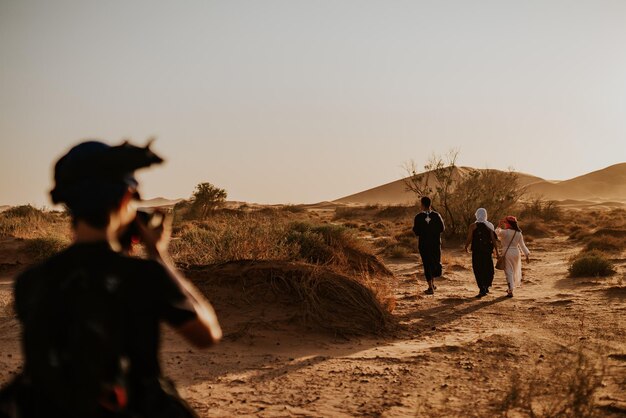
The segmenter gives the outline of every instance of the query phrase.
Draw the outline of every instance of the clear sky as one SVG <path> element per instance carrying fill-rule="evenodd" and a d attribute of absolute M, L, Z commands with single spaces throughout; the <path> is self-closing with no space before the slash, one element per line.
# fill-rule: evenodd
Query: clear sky
<path fill-rule="evenodd" d="M 78 140 L 96 137 L 115 144 L 127 137 L 141 143 L 150 135 L 158 138 L 154 148 L 168 158 L 168 164 L 140 175 L 144 197 L 188 197 L 198 182 L 208 181 L 227 189 L 230 199 L 266 203 L 327 201 L 398 179 L 403 162 L 413 158 L 421 166 L 430 154 L 460 148 L 460 164 L 478 167 L 512 168 L 550 179 L 565 179 L 626 160 L 626 0 L 452 1 L 346 0 L 276 1 L 40 0 L 0 0 L 0 204 L 48 204 L 52 162 Z"/>

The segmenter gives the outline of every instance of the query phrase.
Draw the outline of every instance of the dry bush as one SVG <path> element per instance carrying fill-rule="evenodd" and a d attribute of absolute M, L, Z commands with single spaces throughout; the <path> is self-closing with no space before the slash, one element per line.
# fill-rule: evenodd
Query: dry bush
<path fill-rule="evenodd" d="M 382 252 L 383 255 L 391 258 L 405 258 L 417 252 L 417 244 L 415 236 L 411 230 L 409 230 L 396 234 L 393 238 L 387 237 L 375 241 L 375 246 L 383 249 Z"/>
<path fill-rule="evenodd" d="M 515 373 L 511 378 L 509 389 L 498 407 L 497 413 L 504 417 L 553 418 L 599 418 L 603 416 L 597 405 L 597 392 L 602 386 L 602 381 L 605 374 L 604 365 L 592 362 L 580 349 L 575 357 L 563 352 L 557 362 L 553 363 L 547 373 L 542 373 L 536 370 L 523 377 Z"/>
<path fill-rule="evenodd" d="M 334 266 L 343 272 L 365 272 L 369 274 L 379 274 L 387 276 L 393 275 L 373 253 L 369 246 L 352 231 L 342 226 L 334 225 L 317 225 L 305 222 L 295 222 L 290 224 L 286 243 L 295 244 L 299 247 L 298 258 L 311 263 Z"/>
<path fill-rule="evenodd" d="M 184 265 L 198 265 L 211 264 L 239 260 L 293 259 L 297 254 L 298 248 L 286 242 L 287 226 L 283 223 L 275 221 L 274 217 L 256 213 L 241 213 L 236 215 L 228 214 L 216 215 L 208 222 L 194 222 L 177 225 L 175 229 L 177 233 L 173 238 L 170 247 L 170 252 L 177 263 Z"/>
<path fill-rule="evenodd" d="M 170 246 L 171 253 L 175 261 L 182 265 L 201 265 L 240 260 L 278 260 L 305 261 L 310 263 L 331 266 L 342 272 L 377 274 L 392 276 L 392 274 L 372 252 L 368 245 L 351 230 L 342 226 L 327 224 L 314 224 L 306 222 L 289 222 L 288 218 L 275 216 L 277 212 L 267 213 L 259 211 L 250 213 L 241 212 L 236 215 L 225 215 L 215 216 L 208 222 L 189 222 L 175 226 L 176 233 Z"/>
<path fill-rule="evenodd" d="M 40 262 L 54 255 L 68 247 L 70 245 L 70 241 L 65 238 L 53 236 L 49 236 L 45 237 L 41 237 L 27 240 L 24 248 L 27 253 L 32 256 L 34 262 Z"/>
<path fill-rule="evenodd" d="M 611 237 L 623 239 L 626 239 L 626 229 L 606 227 L 604 228 L 600 228 L 593 232 L 592 236 L 597 237 Z"/>
<path fill-rule="evenodd" d="M 356 206 L 354 207 L 338 207 L 335 209 L 335 213 L 332 220 L 345 220 L 362 219 L 370 215 L 373 210 L 368 207 Z"/>
<path fill-rule="evenodd" d="M 588 240 L 586 245 L 584 249 L 586 251 L 591 251 L 595 250 L 609 252 L 619 252 L 623 251 L 626 247 L 626 238 L 618 238 L 609 236 L 607 237 L 592 237 Z"/>
<path fill-rule="evenodd" d="M 401 219 L 408 218 L 413 219 L 414 215 L 422 210 L 416 206 L 388 206 L 379 210 L 375 215 L 376 218 L 385 219 Z"/>
<path fill-rule="evenodd" d="M 281 211 L 293 213 L 302 213 L 306 212 L 306 210 L 303 206 L 299 205 L 285 205 L 280 208 Z"/>
<path fill-rule="evenodd" d="M 386 248 L 392 245 L 394 245 L 398 243 L 396 240 L 390 237 L 381 237 L 383 238 L 376 239 L 373 243 L 374 246 L 378 248 Z"/>
<path fill-rule="evenodd" d="M 563 210 L 558 206 L 556 201 L 552 200 L 546 200 L 541 197 L 535 197 L 529 201 L 522 203 L 522 208 L 520 213 L 520 217 L 525 218 L 537 218 L 546 221 L 553 221 L 562 218 L 563 214 Z"/>
<path fill-rule="evenodd" d="M 301 322 L 307 327 L 341 336 L 364 335 L 380 335 L 392 330 L 395 324 L 390 313 L 395 305 L 386 282 L 377 281 L 370 276 L 347 276 L 325 267 L 296 262 L 273 261 L 261 262 L 244 261 L 189 269 L 186 273 L 200 289 L 213 295 L 212 285 L 222 288 L 230 286 L 235 287 L 240 300 L 248 300 L 250 304 L 261 305 L 270 302 L 281 305 L 281 311 L 292 310 L 294 319 Z"/>
<path fill-rule="evenodd" d="M 406 258 L 410 256 L 414 251 L 412 251 L 405 246 L 400 244 L 393 244 L 383 249 L 383 254 L 388 257 L 397 259 L 402 258 Z"/>
<path fill-rule="evenodd" d="M 570 234 L 569 235 L 569 239 L 574 240 L 580 240 L 590 235 L 591 233 L 589 227 L 576 224 L 578 225 L 573 225 L 569 227 Z"/>
<path fill-rule="evenodd" d="M 528 221 L 521 225 L 522 226 L 524 235 L 529 237 L 540 238 L 547 237 L 555 234 L 551 227 L 544 222 L 536 219 L 531 219 L 533 220 Z"/>
<path fill-rule="evenodd" d="M 615 267 L 613 263 L 603 252 L 596 250 L 580 252 L 570 259 L 570 264 L 568 269 L 571 277 L 591 277 L 608 276 L 615 273 Z"/>
<path fill-rule="evenodd" d="M 0 214 L 0 237 L 29 238 L 38 238 L 51 236 L 62 237 L 69 237 L 69 218 L 66 214 L 59 212 L 51 212 L 38 209 L 30 205 L 24 205 L 10 208 Z"/>

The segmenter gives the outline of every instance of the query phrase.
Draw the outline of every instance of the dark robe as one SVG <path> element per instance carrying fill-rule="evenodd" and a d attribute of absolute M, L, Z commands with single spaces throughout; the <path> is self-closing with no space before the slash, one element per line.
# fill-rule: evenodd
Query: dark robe
<path fill-rule="evenodd" d="M 442 275 L 441 254 L 441 234 L 446 229 L 442 217 L 435 211 L 430 211 L 428 212 L 422 212 L 416 215 L 414 221 L 413 231 L 418 238 L 418 247 L 424 268 L 424 273 L 428 282 L 431 280 Z"/>
<path fill-rule="evenodd" d="M 486 293 L 492 285 L 494 274 L 493 251 L 494 249 L 492 237 L 493 231 L 483 223 L 477 223 L 472 235 L 472 265 L 477 285 L 481 293 Z"/>

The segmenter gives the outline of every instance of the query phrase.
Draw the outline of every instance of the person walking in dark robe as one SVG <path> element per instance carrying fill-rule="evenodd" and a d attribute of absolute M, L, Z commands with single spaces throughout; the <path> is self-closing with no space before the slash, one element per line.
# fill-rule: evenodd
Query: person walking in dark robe
<path fill-rule="evenodd" d="M 479 291 L 476 297 L 480 298 L 488 294 L 494 278 L 494 265 L 492 256 L 494 252 L 498 257 L 497 243 L 498 243 L 493 224 L 487 220 L 487 212 L 485 208 L 480 208 L 475 212 L 476 222 L 470 225 L 465 246 L 466 253 L 471 244 L 472 264 L 473 271 Z"/>
<path fill-rule="evenodd" d="M 442 218 L 440 214 L 431 208 L 431 199 L 427 197 L 421 197 L 421 204 L 422 212 L 415 216 L 413 230 L 418 239 L 418 248 L 422 261 L 426 280 L 428 284 L 428 289 L 423 293 L 433 295 L 436 288 L 434 284 L 434 279 L 442 275 L 441 254 L 441 234 L 446 229 Z"/>

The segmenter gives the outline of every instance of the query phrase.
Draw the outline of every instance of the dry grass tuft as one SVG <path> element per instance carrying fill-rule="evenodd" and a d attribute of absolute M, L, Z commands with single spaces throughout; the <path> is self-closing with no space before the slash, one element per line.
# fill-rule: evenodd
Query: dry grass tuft
<path fill-rule="evenodd" d="M 610 236 L 605 237 L 592 237 L 588 240 L 584 250 L 587 251 L 591 251 L 595 250 L 607 252 L 619 252 L 623 251 L 626 247 L 626 238 L 618 238 Z"/>
<path fill-rule="evenodd" d="M 69 218 L 66 214 L 58 212 L 51 212 L 38 209 L 30 205 L 23 205 L 10 208 L 0 214 L 0 237 L 29 238 L 39 238 L 51 236 L 69 237 Z"/>
<path fill-rule="evenodd" d="M 363 272 L 370 274 L 393 276 L 392 272 L 373 254 L 371 248 L 351 230 L 339 225 L 317 225 L 305 222 L 295 222 L 290 224 L 286 242 L 291 245 L 297 245 L 299 259 L 311 263 L 332 266 L 344 272 L 358 273 Z"/>
<path fill-rule="evenodd" d="M 258 262 L 248 261 L 240 261 L 225 264 L 190 268 L 186 273 L 203 291 L 211 293 L 211 286 L 230 286 L 235 288 L 242 300 L 247 300 L 254 305 L 274 303 L 292 311 L 293 319 L 310 328 L 342 336 L 367 335 L 382 335 L 394 329 L 394 322 L 390 313 L 395 306 L 388 287 L 367 276 L 347 276 L 328 268 L 299 262 L 271 261 Z"/>
<path fill-rule="evenodd" d="M 27 253 L 32 257 L 34 262 L 40 262 L 54 255 L 68 247 L 70 244 L 69 240 L 54 236 L 48 236 L 46 237 L 36 238 L 27 240 L 24 248 Z"/>
<path fill-rule="evenodd" d="M 287 227 L 284 223 L 276 222 L 274 214 L 250 213 L 241 213 L 235 215 L 229 214 L 214 215 L 208 222 L 187 222 L 175 226 L 174 230 L 175 234 L 170 245 L 170 252 L 177 263 L 183 265 L 201 265 L 240 260 L 246 260 L 293 259 L 298 252 L 298 248 L 287 243 Z"/>
<path fill-rule="evenodd" d="M 498 408 L 498 413 L 504 417 L 555 418 L 599 418 L 603 416 L 597 405 L 597 392 L 601 388 L 604 375 L 604 367 L 600 364 L 595 364 L 580 350 L 574 358 L 566 353 L 561 354 L 559 361 L 552 365 L 548 373 L 535 372 L 523 377 L 518 374 L 514 374 L 511 379 L 509 388 L 504 398 Z"/>
<path fill-rule="evenodd" d="M 274 213 L 252 212 L 233 215 L 227 214 L 217 215 L 205 222 L 193 221 L 176 225 L 170 250 L 175 261 L 182 265 L 202 265 L 241 260 L 271 260 L 304 261 L 315 264 L 330 266 L 344 272 L 355 273 L 381 274 L 388 276 L 393 275 L 373 253 L 371 248 L 350 229 L 343 226 L 328 224 L 317 224 L 306 222 L 289 222 L 288 218 L 279 217 Z"/>

